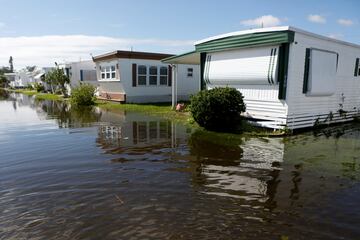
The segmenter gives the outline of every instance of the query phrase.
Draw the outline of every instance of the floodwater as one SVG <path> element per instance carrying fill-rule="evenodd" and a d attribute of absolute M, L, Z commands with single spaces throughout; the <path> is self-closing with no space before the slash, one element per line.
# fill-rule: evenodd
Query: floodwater
<path fill-rule="evenodd" d="M 360 239 L 360 125 L 350 124 L 284 138 L 244 138 L 239 142 L 230 143 L 220 137 L 203 133 L 170 121 L 133 112 L 114 111 L 110 112 L 93 109 L 73 110 L 63 102 L 39 101 L 23 95 L 2 93 L 0 100 L 0 239 Z"/>

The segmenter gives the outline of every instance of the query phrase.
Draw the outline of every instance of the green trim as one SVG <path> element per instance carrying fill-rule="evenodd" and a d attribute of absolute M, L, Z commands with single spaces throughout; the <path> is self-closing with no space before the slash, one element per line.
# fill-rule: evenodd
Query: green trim
<path fill-rule="evenodd" d="M 360 59 L 358 58 L 356 58 L 356 60 L 354 74 L 355 77 L 359 75 L 359 61 Z"/>
<path fill-rule="evenodd" d="M 311 49 L 309 48 L 306 49 L 305 59 L 304 74 L 303 88 L 303 92 L 305 95 L 308 91 L 309 72 L 310 68 L 310 61 Z"/>
<path fill-rule="evenodd" d="M 206 84 L 204 78 L 205 69 L 206 59 L 207 54 L 205 53 L 200 53 L 200 72 L 201 90 L 207 89 L 206 88 Z"/>
<path fill-rule="evenodd" d="M 230 49 L 246 47 L 254 46 L 269 45 L 275 44 L 290 43 L 294 41 L 294 37 L 295 33 L 292 31 L 279 31 L 277 32 L 271 32 L 255 33 L 247 34 L 236 36 L 232 36 L 220 39 L 217 39 L 199 44 L 194 47 L 196 47 L 196 51 L 201 52 L 205 52 L 220 51 Z"/>
<path fill-rule="evenodd" d="M 161 60 L 161 61 L 166 63 L 167 62 L 181 57 L 189 55 L 196 53 L 196 50 L 189 52 L 187 52 L 182 54 L 169 57 Z"/>
<path fill-rule="evenodd" d="M 289 56 L 290 48 L 290 44 L 288 43 L 283 43 L 279 48 L 279 60 L 278 75 L 279 89 L 279 93 L 278 98 L 281 100 L 285 100 L 286 98 L 287 85 L 288 73 Z"/>

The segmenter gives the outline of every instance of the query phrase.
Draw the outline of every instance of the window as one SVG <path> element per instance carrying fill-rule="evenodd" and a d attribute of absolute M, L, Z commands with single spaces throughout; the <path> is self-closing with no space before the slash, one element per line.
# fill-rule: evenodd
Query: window
<path fill-rule="evenodd" d="M 337 53 L 324 50 L 308 48 L 306 49 L 305 64 L 304 79 L 303 92 L 308 96 L 330 96 L 334 94 L 336 89 L 336 77 L 338 61 L 338 55 Z"/>
<path fill-rule="evenodd" d="M 111 78 L 114 79 L 115 79 L 115 66 L 111 66 Z"/>
<path fill-rule="evenodd" d="M 193 77 L 193 68 L 187 68 L 187 77 Z"/>
<path fill-rule="evenodd" d="M 158 68 L 155 66 L 151 66 L 149 69 L 149 85 L 157 85 L 158 72 Z"/>
<path fill-rule="evenodd" d="M 101 79 L 102 80 L 115 80 L 116 78 L 116 69 L 115 65 L 110 65 L 112 66 L 108 65 L 110 66 L 104 66 L 100 67 Z"/>
<path fill-rule="evenodd" d="M 147 73 L 147 67 L 143 65 L 139 65 L 138 68 L 138 84 L 139 86 L 143 86 L 146 85 Z"/>
<path fill-rule="evenodd" d="M 160 85 L 168 85 L 168 68 L 166 67 L 160 67 Z"/>

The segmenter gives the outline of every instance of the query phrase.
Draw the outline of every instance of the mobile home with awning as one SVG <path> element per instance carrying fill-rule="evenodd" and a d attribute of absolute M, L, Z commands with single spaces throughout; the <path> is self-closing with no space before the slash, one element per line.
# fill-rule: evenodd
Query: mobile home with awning
<path fill-rule="evenodd" d="M 212 37 L 196 42 L 194 51 L 165 59 L 164 63 L 180 64 L 191 63 L 200 65 L 201 89 L 208 89 L 227 86 L 236 88 L 243 94 L 247 109 L 244 115 L 249 118 L 255 120 L 258 125 L 275 129 L 287 128 L 292 129 L 311 127 L 318 124 L 326 124 L 351 120 L 360 114 L 360 46 L 312 33 L 292 27 L 286 26 L 256 29 L 229 33 Z"/>

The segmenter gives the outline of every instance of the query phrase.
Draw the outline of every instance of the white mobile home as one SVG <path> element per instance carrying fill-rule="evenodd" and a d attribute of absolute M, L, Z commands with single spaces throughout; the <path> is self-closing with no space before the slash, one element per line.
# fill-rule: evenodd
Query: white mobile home
<path fill-rule="evenodd" d="M 34 82 L 34 80 L 31 72 L 27 71 L 26 69 L 22 69 L 22 70 L 12 73 L 6 73 L 5 76 L 8 79 L 10 87 L 17 88 L 24 88 L 28 86 L 29 84 L 33 84 Z"/>
<path fill-rule="evenodd" d="M 181 81 L 177 88 L 178 98 L 181 100 L 187 100 L 190 95 L 199 91 L 200 85 L 199 73 L 200 69 L 198 65 L 188 64 L 184 64 L 177 67 L 161 62 L 161 59 L 170 57 L 173 55 L 156 53 L 127 51 L 117 51 L 106 54 L 97 56 L 93 58 L 96 65 L 100 99 L 112 100 L 113 101 L 138 103 L 159 102 L 170 102 L 171 100 L 173 86 L 173 76 L 175 72 Z"/>
<path fill-rule="evenodd" d="M 209 38 L 195 43 L 195 51 L 166 59 L 166 63 L 198 63 L 201 68 L 201 76 L 202 89 L 209 89 L 219 86 L 228 86 L 236 88 L 243 94 L 247 109 L 245 115 L 250 118 L 256 120 L 259 125 L 276 129 L 285 128 L 294 129 L 313 126 L 317 124 L 332 123 L 351 120 L 360 113 L 360 45 L 350 43 L 326 37 L 291 27 L 283 27 L 263 28 L 230 33 Z"/>
<path fill-rule="evenodd" d="M 68 87 L 68 91 L 70 95 L 71 93 L 71 88 L 78 86 L 82 83 L 85 83 L 90 84 L 96 86 L 97 84 L 96 68 L 95 63 L 91 60 L 87 60 L 83 61 L 75 62 L 70 62 L 59 64 L 58 67 L 64 70 L 65 75 L 69 76 L 70 81 L 70 85 Z"/>

